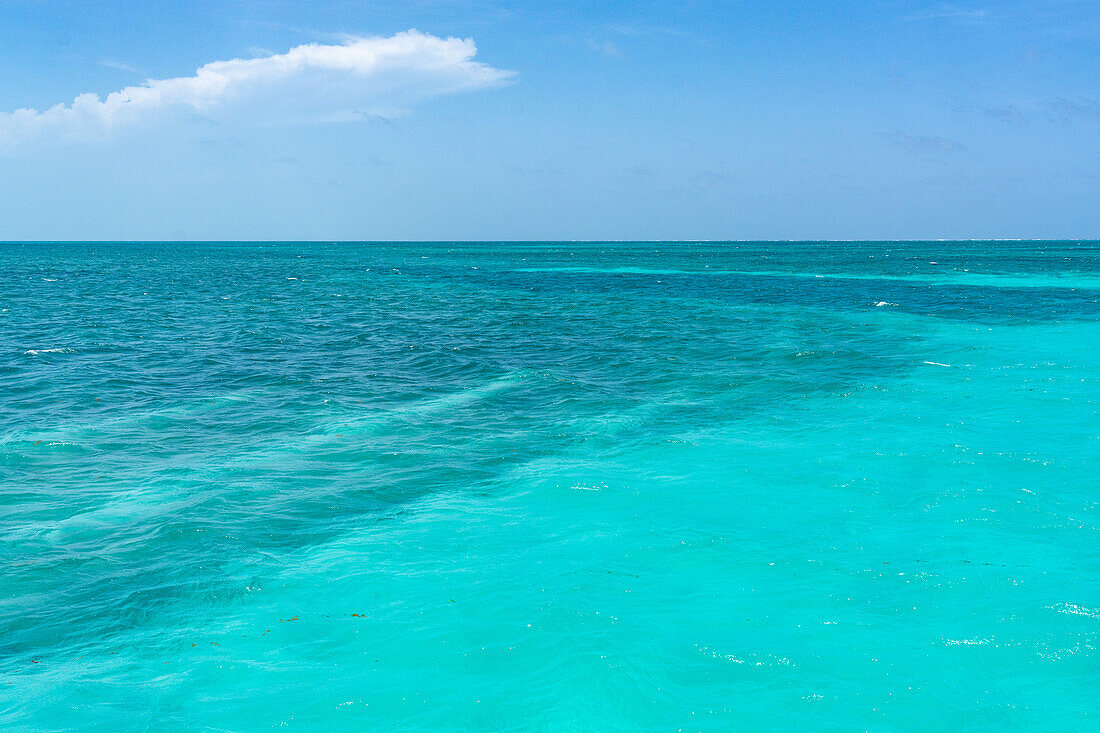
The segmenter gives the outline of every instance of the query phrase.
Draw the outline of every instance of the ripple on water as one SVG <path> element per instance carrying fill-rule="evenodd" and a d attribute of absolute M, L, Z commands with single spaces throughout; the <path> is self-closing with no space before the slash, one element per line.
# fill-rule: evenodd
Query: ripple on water
<path fill-rule="evenodd" d="M 1083 728 L 1091 720 L 1096 661 L 1095 447 L 1099 432 L 1100 248 L 1094 243 L 959 243 L 425 244 L 0 245 L 0 310 L 4 315 L 0 413 L 0 663 L 6 691 L 0 726 L 9 729 L 343 727 L 516 730 L 801 728 L 829 720 L 839 727 Z M 47 275 L 63 284 L 26 288 Z"/>

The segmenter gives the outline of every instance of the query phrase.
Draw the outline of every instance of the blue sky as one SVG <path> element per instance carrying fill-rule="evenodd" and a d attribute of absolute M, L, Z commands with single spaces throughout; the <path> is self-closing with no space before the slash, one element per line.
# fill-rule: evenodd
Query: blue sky
<path fill-rule="evenodd" d="M 401 2 L 168 2 L 0 0 L 0 239 L 737 239 L 1049 237 L 1100 237 L 1100 4 L 1086 0 L 966 3 L 884 2 L 467 2 L 456 0 Z"/>

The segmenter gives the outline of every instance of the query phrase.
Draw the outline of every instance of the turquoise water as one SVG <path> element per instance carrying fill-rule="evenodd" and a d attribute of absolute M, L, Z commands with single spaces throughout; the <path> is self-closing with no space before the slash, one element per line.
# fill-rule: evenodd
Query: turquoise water
<path fill-rule="evenodd" d="M 7 730 L 452 730 L 517 731 L 803 729 L 1096 729 L 1100 715 L 1100 242 L 943 243 L 0 244 L 0 728 Z"/>

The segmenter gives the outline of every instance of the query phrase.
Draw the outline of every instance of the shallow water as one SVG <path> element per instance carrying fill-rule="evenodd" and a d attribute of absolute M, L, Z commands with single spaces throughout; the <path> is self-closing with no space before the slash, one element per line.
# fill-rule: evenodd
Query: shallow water
<path fill-rule="evenodd" d="M 325 729 L 435 730 L 1026 729 L 1073 730 L 1096 726 L 1100 693 L 1100 471 L 1100 242 L 935 243 L 0 244 L 0 727 L 6 730 Z"/>

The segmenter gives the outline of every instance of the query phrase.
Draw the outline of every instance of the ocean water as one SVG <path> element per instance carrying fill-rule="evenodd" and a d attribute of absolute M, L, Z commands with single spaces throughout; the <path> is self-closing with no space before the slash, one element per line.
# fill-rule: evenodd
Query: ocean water
<path fill-rule="evenodd" d="M 87 243 L 0 245 L 0 730 L 467 730 L 471 731 L 982 730 L 1085 730 L 1100 726 L 1100 242 L 770 243 L 486 243 L 463 244 Z"/>

